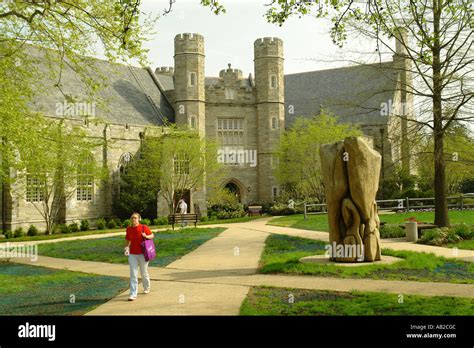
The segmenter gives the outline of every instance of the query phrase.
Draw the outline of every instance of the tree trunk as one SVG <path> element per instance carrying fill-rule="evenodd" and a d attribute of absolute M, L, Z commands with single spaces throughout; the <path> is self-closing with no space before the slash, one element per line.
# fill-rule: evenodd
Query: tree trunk
<path fill-rule="evenodd" d="M 434 146 L 434 164 L 435 178 L 434 182 L 435 200 L 435 220 L 433 223 L 441 227 L 448 227 L 450 223 L 449 219 L 446 188 L 446 167 L 444 157 L 444 132 L 435 129 Z M 440 119 L 439 123 L 441 123 Z"/>
<path fill-rule="evenodd" d="M 441 227 L 445 227 L 449 226 L 449 220 L 447 199 L 446 190 L 446 168 L 444 158 L 444 135 L 443 122 L 442 93 L 442 86 L 441 65 L 440 61 L 441 55 L 441 51 L 439 39 L 441 11 L 441 5 L 439 0 L 433 0 L 433 30 L 434 34 L 433 49 L 433 102 L 434 148 L 434 161 L 435 181 L 434 185 L 435 197 L 435 224 Z"/>

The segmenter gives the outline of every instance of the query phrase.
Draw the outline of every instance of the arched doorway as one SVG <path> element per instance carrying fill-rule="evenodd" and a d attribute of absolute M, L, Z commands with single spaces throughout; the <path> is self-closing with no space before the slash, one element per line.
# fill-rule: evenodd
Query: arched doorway
<path fill-rule="evenodd" d="M 242 195 L 241 191 L 239 187 L 236 183 L 231 181 L 232 182 L 228 182 L 224 187 L 226 189 L 236 196 L 239 203 L 243 202 L 242 201 Z"/>

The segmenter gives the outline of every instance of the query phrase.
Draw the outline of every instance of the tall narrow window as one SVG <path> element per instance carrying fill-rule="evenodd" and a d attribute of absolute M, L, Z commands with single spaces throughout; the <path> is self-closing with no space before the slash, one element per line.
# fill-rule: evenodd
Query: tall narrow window
<path fill-rule="evenodd" d="M 76 197 L 77 201 L 93 201 L 94 183 L 94 177 L 91 166 L 93 165 L 93 159 L 91 155 L 85 157 L 80 165 L 78 165 L 77 172 L 77 193 Z"/>
<path fill-rule="evenodd" d="M 192 87 L 196 86 L 196 84 L 197 76 L 195 72 L 190 72 L 189 75 L 189 86 Z"/>
<path fill-rule="evenodd" d="M 277 186 L 273 186 L 272 189 L 272 196 L 274 202 L 278 196 L 278 188 Z"/>
<path fill-rule="evenodd" d="M 271 129 L 274 130 L 278 129 L 278 121 L 277 117 L 272 117 L 271 120 Z"/>
<path fill-rule="evenodd" d="M 192 129 L 196 129 L 197 127 L 197 120 L 196 116 L 191 116 L 190 121 L 190 128 Z"/>
<path fill-rule="evenodd" d="M 133 155 L 129 152 L 127 152 L 122 154 L 119 160 L 118 166 L 120 175 L 126 174 L 125 173 L 125 171 L 127 166 L 131 161 L 133 157 Z"/>
<path fill-rule="evenodd" d="M 277 76 L 275 75 L 271 75 L 270 82 L 271 87 L 272 89 L 276 89 L 277 87 Z"/>
<path fill-rule="evenodd" d="M 36 174 L 28 173 L 26 177 L 26 201 L 31 203 L 40 202 L 44 201 L 45 180 L 45 176 Z"/>

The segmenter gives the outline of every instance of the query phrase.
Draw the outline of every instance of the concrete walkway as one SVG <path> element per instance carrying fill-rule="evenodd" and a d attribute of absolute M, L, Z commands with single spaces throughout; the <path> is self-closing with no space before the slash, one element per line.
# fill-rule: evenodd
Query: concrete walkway
<path fill-rule="evenodd" d="M 348 279 L 325 277 L 256 274 L 265 239 L 271 234 L 283 234 L 327 241 L 329 233 L 265 225 L 268 219 L 262 219 L 249 222 L 208 226 L 213 227 L 221 226 L 228 228 L 218 236 L 208 241 L 187 255 L 163 268 L 149 267 L 153 290 L 147 296 L 141 293 L 141 284 L 138 299 L 133 302 L 128 302 L 128 290 L 92 311 L 87 315 L 238 315 L 240 307 L 251 286 L 269 286 L 308 289 L 347 291 L 353 290 L 383 292 L 406 295 L 447 296 L 474 298 L 474 285 L 426 282 L 374 280 L 370 279 Z M 36 262 L 25 259 L 11 259 L 16 262 L 52 268 L 114 276 L 129 277 L 128 265 L 61 259 L 40 256 Z M 396 240 L 383 240 L 382 247 L 388 247 L 398 250 L 407 250 L 433 252 L 442 257 L 453 250 L 409 243 Z M 472 258 L 473 251 L 459 250 L 458 258 Z"/>

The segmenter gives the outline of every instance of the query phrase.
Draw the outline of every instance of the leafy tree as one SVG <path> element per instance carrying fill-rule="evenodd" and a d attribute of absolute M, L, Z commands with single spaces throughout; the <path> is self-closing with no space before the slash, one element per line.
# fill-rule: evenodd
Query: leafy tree
<path fill-rule="evenodd" d="M 81 129 L 68 126 L 62 121 L 40 119 L 37 125 L 39 127 L 34 133 L 29 135 L 35 146 L 25 147 L 19 154 L 16 164 L 16 169 L 13 173 L 16 180 L 11 186 L 13 192 L 21 197 L 25 197 L 37 210 L 43 218 L 46 226 L 46 233 L 51 234 L 56 224 L 64 223 L 64 211 L 66 202 L 79 190 L 87 189 L 92 185 L 96 186 L 108 175 L 103 166 L 94 160 L 94 152 L 102 143 L 94 142 L 86 138 L 84 133 Z"/>
<path fill-rule="evenodd" d="M 340 124 L 336 123 L 336 118 L 329 114 L 326 110 L 322 110 L 321 114 L 315 116 L 311 119 L 301 118 L 296 119 L 291 129 L 286 132 L 281 138 L 277 153 L 278 160 L 275 172 L 276 177 L 282 187 L 285 191 L 290 192 L 294 199 L 298 199 L 322 202 L 324 197 L 324 190 L 320 168 L 320 158 L 318 150 L 320 144 L 335 142 L 350 136 L 360 136 L 362 133 L 356 126 L 347 124 Z"/>
<path fill-rule="evenodd" d="M 146 137 L 141 149 L 134 159 L 127 167 L 120 190 L 120 199 L 115 205 L 116 213 L 121 216 L 126 216 L 132 211 L 136 211 L 146 216 L 156 216 L 156 205 L 158 194 L 162 195 L 169 207 L 170 213 L 175 212 L 174 199 L 176 194 L 195 189 L 203 189 L 205 184 L 206 189 L 211 191 L 219 185 L 225 172 L 222 164 L 217 162 L 217 145 L 204 139 L 200 139 L 196 132 L 174 128 L 170 128 L 167 134 L 157 137 Z"/>
<path fill-rule="evenodd" d="M 467 127 L 463 126 L 458 123 L 453 125 L 447 133 L 445 141 L 445 148 L 444 148 L 446 164 L 446 169 L 449 174 L 446 178 L 447 193 L 450 195 L 458 193 L 462 191 L 461 187 L 464 182 L 474 179 L 474 140 L 471 132 Z M 424 142 L 422 152 L 419 156 L 418 171 L 421 179 L 420 184 L 420 189 L 425 190 L 429 190 L 433 188 L 435 184 L 435 173 L 433 167 L 433 144 L 434 140 L 430 137 L 427 137 Z"/>
<path fill-rule="evenodd" d="M 397 37 L 405 52 L 404 56 L 409 63 L 399 71 L 415 72 L 415 83 L 403 80 L 398 88 L 407 88 L 411 94 L 421 99 L 421 109 L 425 111 L 422 118 L 410 121 L 430 130 L 433 136 L 433 157 L 435 201 L 435 224 L 442 226 L 449 226 L 446 171 L 445 136 L 455 121 L 467 122 L 474 119 L 472 103 L 474 97 L 473 84 L 473 66 L 474 60 L 472 47 L 474 34 L 473 5 L 471 0 L 427 0 L 423 1 L 407 0 L 368 0 L 362 3 L 351 0 L 318 0 L 305 2 L 294 0 L 272 0 L 266 15 L 269 22 L 281 25 L 291 16 L 315 14 L 319 17 L 331 16 L 333 24 L 331 35 L 335 44 L 342 46 L 347 39 L 348 28 L 355 28 L 357 33 L 376 40 L 378 47 L 383 47 L 395 53 L 390 44 L 391 38 Z M 409 39 L 403 36 L 404 32 L 408 33 Z"/>

